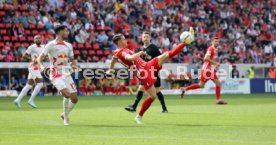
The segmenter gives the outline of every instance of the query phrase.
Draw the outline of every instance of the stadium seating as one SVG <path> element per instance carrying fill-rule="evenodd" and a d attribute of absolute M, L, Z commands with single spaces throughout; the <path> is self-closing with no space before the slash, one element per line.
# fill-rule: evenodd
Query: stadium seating
<path fill-rule="evenodd" d="M 139 13 L 136 5 L 145 5 L 141 3 L 127 2 L 129 3 L 121 2 L 130 7 L 134 8 L 133 15 L 126 15 L 128 10 L 121 6 L 119 11 L 114 11 L 115 16 L 113 16 L 114 24 L 104 19 L 101 23 L 101 16 L 86 9 L 75 19 L 66 19 L 70 26 L 70 30 L 73 34 L 70 40 L 77 55 L 81 55 L 81 58 L 85 61 L 89 61 L 106 60 L 115 47 L 111 40 L 113 33 L 120 32 L 127 35 L 128 47 L 133 50 L 142 46 L 140 35 L 142 30 L 150 30 L 153 35 L 153 43 L 160 47 L 162 51 L 169 49 L 174 46 L 177 41 L 179 33 L 191 26 L 195 27 L 197 31 L 196 33 L 197 39 L 195 46 L 201 53 L 205 53 L 210 38 L 216 36 L 222 38 L 224 43 L 223 47 L 227 51 L 228 55 L 221 51 L 219 57 L 222 63 L 224 56 L 233 57 L 237 54 L 247 53 L 247 55 L 241 55 L 241 57 L 232 60 L 228 59 L 230 63 L 246 63 L 253 59 L 251 63 L 266 63 L 273 60 L 276 52 L 275 27 L 275 22 L 268 15 L 272 5 L 276 2 L 271 0 L 265 1 L 253 1 L 257 4 L 247 7 L 250 3 L 241 1 L 233 2 L 219 1 L 213 2 L 213 5 L 209 5 L 207 1 L 200 1 L 199 0 L 186 2 L 176 1 L 165 1 L 165 4 L 159 1 L 155 1 L 152 5 L 153 10 L 142 9 L 141 17 L 135 17 Z M 11 43 L 11 51 L 16 51 L 18 47 L 22 44 L 27 47 L 27 44 L 32 44 L 34 35 L 42 35 L 43 43 L 46 43 L 53 38 L 53 26 L 64 21 L 60 13 L 67 8 L 71 10 L 74 5 L 76 11 L 86 4 L 84 0 L 82 5 L 75 2 L 71 3 L 67 3 L 63 1 L 59 8 L 55 5 L 55 20 L 52 20 L 50 11 L 41 12 L 33 8 L 36 6 L 45 6 L 50 7 L 51 3 L 46 1 L 27 1 L 28 6 L 20 0 L 16 0 L 12 2 L 7 2 L 0 6 L 0 44 Z M 79 20 L 86 20 L 81 23 L 86 30 L 82 33 L 85 39 L 85 43 L 79 43 L 73 38 L 80 30 L 81 27 L 74 29 Z M 111 44 L 108 48 L 103 48 L 102 43 L 97 41 L 97 37 L 103 30 Z M 187 62 L 200 63 L 201 59 L 185 59 L 180 57 L 171 61 L 177 62 Z M 23 36 L 18 37 L 13 34 L 19 26 L 20 22 L 24 27 Z M 269 55 L 264 53 L 264 49 L 266 45 L 272 45 L 273 52 L 269 51 Z M 191 49 L 180 56 L 193 56 L 197 53 Z M 253 32 L 256 31 L 258 37 L 252 37 L 248 32 L 251 26 L 254 26 Z M 260 48 L 258 58 L 254 57 L 255 50 L 252 50 L 253 46 Z M 131 29 L 136 26 L 132 23 L 136 21 L 139 27 L 137 34 Z M 162 37 L 168 37 L 170 42 L 169 45 L 164 45 Z M 262 20 L 257 23 L 252 15 L 258 14 Z M 34 16 L 34 22 L 24 21 L 24 19 Z M 100 4 L 93 4 L 94 9 L 100 9 Z M 216 23 L 217 28 L 206 20 L 207 16 L 212 23 Z M 174 7 L 178 7 L 174 14 L 171 12 Z M 242 5 L 247 9 L 240 9 L 238 5 Z M 104 3 L 108 6 L 112 6 L 114 3 Z M 93 20 L 91 18 L 92 14 L 97 19 Z M 245 44 L 245 49 L 239 47 Z M 15 20 L 17 14 L 20 19 Z M 0 45 L 0 51 L 4 46 Z M 270 11 L 274 14 L 275 16 L 275 11 Z M 236 35 L 233 39 L 231 35 Z M 238 41 L 241 36 L 242 41 Z M 82 54 L 89 55 L 84 57 Z M 224 17 L 225 14 L 230 16 Z M 70 15 L 70 11 L 66 14 Z M 240 31 L 244 28 L 244 32 Z M 90 23 L 85 24 L 86 21 Z M 87 28 L 88 25 L 92 25 Z"/>

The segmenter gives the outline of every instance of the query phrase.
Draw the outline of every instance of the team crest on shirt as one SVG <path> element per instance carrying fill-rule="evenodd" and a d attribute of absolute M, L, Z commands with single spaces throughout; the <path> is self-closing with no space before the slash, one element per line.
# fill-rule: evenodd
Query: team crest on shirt
<path fill-rule="evenodd" d="M 59 58 L 67 58 L 68 56 L 64 53 L 62 53 L 62 54 L 57 57 Z"/>

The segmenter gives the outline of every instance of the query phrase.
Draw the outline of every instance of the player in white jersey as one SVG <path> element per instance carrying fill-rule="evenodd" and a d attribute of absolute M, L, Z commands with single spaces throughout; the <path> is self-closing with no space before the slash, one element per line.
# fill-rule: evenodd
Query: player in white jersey
<path fill-rule="evenodd" d="M 28 82 L 19 95 L 14 101 L 15 105 L 19 108 L 21 108 L 21 100 L 33 86 L 35 83 L 35 86 L 30 98 L 28 102 L 28 104 L 34 108 L 37 108 L 36 103 L 35 105 L 34 100 L 36 96 L 39 92 L 43 86 L 43 79 L 40 71 L 39 70 L 38 65 L 36 60 L 39 55 L 41 54 L 44 47 L 45 46 L 41 44 L 41 39 L 39 35 L 36 35 L 34 38 L 34 44 L 30 45 L 26 51 L 23 55 L 23 57 L 31 57 L 31 61 L 28 67 L 29 73 L 28 78 Z"/>
<path fill-rule="evenodd" d="M 56 39 L 48 43 L 45 47 L 45 48 L 41 54 L 38 58 L 37 61 L 42 72 L 45 68 L 42 62 L 42 61 L 46 55 L 48 55 L 50 62 L 50 79 L 52 83 L 63 96 L 64 97 L 63 102 L 63 112 L 60 117 L 64 120 L 64 125 L 69 125 L 69 114 L 74 107 L 78 100 L 77 95 L 77 89 L 75 84 L 71 76 L 72 69 L 77 69 L 77 68 L 73 61 L 74 57 L 72 45 L 70 43 L 63 41 L 68 38 L 69 32 L 66 26 L 62 25 L 60 25 L 55 28 L 56 38 Z"/>

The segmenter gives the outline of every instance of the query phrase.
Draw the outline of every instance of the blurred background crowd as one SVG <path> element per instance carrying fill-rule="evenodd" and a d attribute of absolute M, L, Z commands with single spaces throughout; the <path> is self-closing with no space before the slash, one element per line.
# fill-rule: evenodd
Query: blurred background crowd
<path fill-rule="evenodd" d="M 163 51 L 170 49 L 176 45 L 179 41 L 179 34 L 191 26 L 195 28 L 196 32 L 196 42 L 192 49 L 185 49 L 181 55 L 170 61 L 180 63 L 201 63 L 204 54 L 208 46 L 209 40 L 214 37 L 222 38 L 218 59 L 222 63 L 269 63 L 275 61 L 276 45 L 276 4 L 275 0 L 209 0 L 191 0 L 187 1 L 181 0 L 96 0 L 42 0 L 38 1 L 24 0 L 0 0 L 0 17 L 1 21 L 0 28 L 0 61 L 8 62 L 21 61 L 26 61 L 21 58 L 22 54 L 33 40 L 33 36 L 37 34 L 41 35 L 44 43 L 54 39 L 53 30 L 54 26 L 61 24 L 67 25 L 71 32 L 68 41 L 74 44 L 76 58 L 80 62 L 104 62 L 109 59 L 112 52 L 116 47 L 111 40 L 113 33 L 121 32 L 127 35 L 129 48 L 134 50 L 142 46 L 142 43 L 140 35 L 143 30 L 149 30 L 152 34 L 152 43 L 156 44 Z"/>
<path fill-rule="evenodd" d="M 186 47 L 179 56 L 169 61 L 175 63 L 186 63 L 200 65 L 202 64 L 202 59 L 209 45 L 211 39 L 215 37 L 221 38 L 219 49 L 218 61 L 222 63 L 239 64 L 239 63 L 250 64 L 269 64 L 276 63 L 276 0 L 171 0 L 42 0 L 38 1 L 28 0 L 0 0 L 0 62 L 27 62 L 28 60 L 22 58 L 22 55 L 33 41 L 34 35 L 40 35 L 44 44 L 54 39 L 54 33 L 53 28 L 57 25 L 62 24 L 67 26 L 70 31 L 68 41 L 73 44 L 75 57 L 80 62 L 109 62 L 113 51 L 116 47 L 112 41 L 112 35 L 119 32 L 126 35 L 129 49 L 135 50 L 142 47 L 141 33 L 145 30 L 151 31 L 152 43 L 158 46 L 163 52 L 172 48 L 179 43 L 179 34 L 190 27 L 194 27 L 196 32 L 196 41 L 192 46 Z M 114 80 L 110 82 L 91 81 L 83 79 L 78 82 L 81 92 L 86 94 L 97 89 L 103 93 L 106 91 L 127 90 L 126 86 L 138 84 L 135 80 L 126 82 L 119 80 Z M 15 76 L 11 77 L 11 84 L 13 89 L 19 90 L 26 84 L 26 76 Z M 8 85 L 7 77 L 1 76 L 1 85 L 0 89 L 5 89 Z M 46 92 L 54 92 L 53 88 L 50 83 L 46 81 Z M 234 74 L 238 76 L 238 70 L 234 69 Z M 118 88 L 115 86 L 123 86 Z"/>

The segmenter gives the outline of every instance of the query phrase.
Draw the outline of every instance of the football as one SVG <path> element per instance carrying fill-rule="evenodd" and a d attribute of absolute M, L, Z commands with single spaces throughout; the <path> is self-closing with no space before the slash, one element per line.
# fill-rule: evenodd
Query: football
<path fill-rule="evenodd" d="M 185 42 L 187 44 L 191 44 L 194 40 L 194 36 L 191 32 L 187 31 L 183 31 L 185 32 L 182 32 L 180 36 L 180 40 L 181 42 Z"/>

